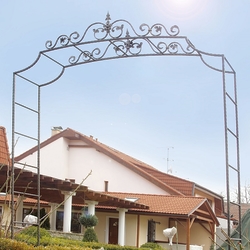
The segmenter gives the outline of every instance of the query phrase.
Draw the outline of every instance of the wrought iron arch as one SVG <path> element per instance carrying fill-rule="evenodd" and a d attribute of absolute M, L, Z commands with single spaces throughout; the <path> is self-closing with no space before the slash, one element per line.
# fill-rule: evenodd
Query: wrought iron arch
<path fill-rule="evenodd" d="M 236 73 L 226 58 L 223 54 L 211 54 L 197 49 L 189 40 L 186 36 L 179 36 L 180 30 L 178 26 L 173 26 L 168 30 L 164 25 L 157 23 L 151 26 L 144 24 L 140 25 L 139 32 L 134 29 L 130 22 L 121 19 L 112 22 L 108 12 L 104 23 L 98 22 L 91 24 L 81 36 L 78 32 L 74 32 L 69 35 L 60 35 L 53 43 L 50 39 L 45 45 L 46 49 L 39 52 L 37 59 L 29 66 L 13 73 L 12 123 L 12 166 L 19 163 L 14 161 L 15 155 L 15 136 L 23 136 L 31 140 L 35 140 L 38 146 L 37 162 L 37 166 L 33 166 L 37 169 L 38 177 L 40 174 L 40 89 L 45 86 L 49 85 L 58 80 L 64 73 L 65 69 L 79 65 L 107 60 L 149 56 L 178 56 L 199 57 L 204 64 L 211 69 L 220 72 L 222 75 L 224 114 L 225 148 L 226 176 L 227 203 L 228 225 L 228 235 L 230 235 L 230 184 L 229 177 L 230 171 L 236 172 L 238 185 L 238 200 L 235 204 L 239 209 L 239 224 L 241 220 L 240 173 L 239 148 L 238 111 L 237 98 Z M 58 75 L 46 82 L 38 83 L 25 75 L 26 72 L 34 67 L 42 58 L 60 67 Z M 37 115 L 37 137 L 33 137 L 29 135 L 16 131 L 15 125 L 16 121 L 16 106 L 27 110 Z M 16 101 L 16 82 L 18 77 L 37 87 L 38 91 L 37 98 L 37 108 L 34 109 Z M 229 137 L 233 137 L 236 150 L 235 155 L 236 163 L 232 164 L 229 158 Z M 228 122 L 228 110 L 227 108 L 229 103 L 234 106 L 234 128 L 229 127 Z M 12 220 L 12 237 L 14 229 L 14 178 L 14 171 L 12 171 L 12 181 L 11 185 L 12 193 L 12 212 L 11 216 Z M 229 94 L 227 90 L 227 75 L 232 75 L 233 94 Z M 219 66 L 213 66 L 206 58 L 217 58 L 220 62 Z M 37 196 L 38 202 L 38 211 L 40 207 L 40 183 L 38 178 L 38 192 Z M 60 51 L 66 51 L 71 56 L 61 57 Z M 241 241 L 241 229 L 240 232 L 240 239 L 236 239 Z M 38 219 L 40 217 L 38 212 Z"/>

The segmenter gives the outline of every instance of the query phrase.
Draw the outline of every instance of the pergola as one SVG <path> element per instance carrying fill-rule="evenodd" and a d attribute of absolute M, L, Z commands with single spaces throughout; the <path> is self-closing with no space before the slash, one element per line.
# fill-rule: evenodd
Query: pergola
<path fill-rule="evenodd" d="M 63 192 L 73 192 L 72 199 L 72 204 L 84 205 L 86 200 L 96 201 L 100 206 L 106 206 L 128 208 L 148 209 L 148 206 L 127 200 L 108 195 L 88 189 L 88 187 L 80 184 L 76 184 L 73 180 L 63 180 L 44 175 L 40 175 L 40 199 L 52 203 L 56 203 L 60 204 L 64 202 L 64 197 Z M 33 172 L 18 168 L 14 167 L 15 177 L 15 194 L 25 195 L 27 197 L 31 196 L 33 199 L 37 192 L 37 174 Z M 11 168 L 7 166 L 2 166 L 0 173 L 0 183 L 5 183 L 10 181 L 10 174 Z"/>

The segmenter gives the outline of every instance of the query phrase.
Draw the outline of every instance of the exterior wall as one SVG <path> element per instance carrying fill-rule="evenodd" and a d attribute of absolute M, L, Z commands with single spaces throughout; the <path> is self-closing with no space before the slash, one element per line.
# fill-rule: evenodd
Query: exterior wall
<path fill-rule="evenodd" d="M 1 204 L 2 210 L 2 222 L 1 220 L 2 226 L 7 227 L 10 225 L 11 219 L 11 210 L 9 206 L 8 205 L 8 201 L 7 204 Z"/>
<path fill-rule="evenodd" d="M 165 238 L 163 234 L 163 231 L 164 229 L 169 227 L 169 222 L 168 218 L 164 216 L 160 217 L 161 216 L 156 216 L 140 215 L 140 226 L 139 230 L 140 234 L 139 241 L 139 246 L 147 242 L 148 228 L 148 222 L 149 220 L 153 220 L 157 222 L 160 222 L 160 224 L 156 223 L 155 240 L 158 241 L 165 241 L 169 240 Z"/>
<path fill-rule="evenodd" d="M 138 219 L 138 215 L 130 214 L 126 214 L 125 237 L 125 245 L 132 246 L 136 246 L 137 242 L 137 235 Z"/>
<path fill-rule="evenodd" d="M 147 242 L 147 237 L 148 221 L 153 219 L 155 221 L 161 223 L 156 225 L 156 240 L 167 241 L 163 234 L 163 230 L 168 227 L 168 217 L 152 216 L 140 215 L 139 222 L 140 223 L 139 228 L 139 233 L 140 235 L 138 241 L 138 247 Z M 110 213 L 100 212 L 96 211 L 96 216 L 98 217 L 99 223 L 95 228 L 98 238 L 99 242 L 108 243 L 108 230 L 109 226 L 108 223 L 110 218 L 119 218 L 118 212 Z M 138 215 L 126 213 L 125 228 L 125 245 L 130 246 L 137 246 L 137 233 L 138 219 Z"/>
<path fill-rule="evenodd" d="M 72 147 L 68 145 L 78 145 L 87 146 L 83 141 L 69 141 L 63 138 L 58 139 L 45 147 L 41 148 L 40 169 L 41 174 L 61 179 L 75 179 L 76 183 L 81 183 L 92 170 L 92 174 L 82 184 L 93 190 L 103 192 L 104 191 L 104 182 L 108 180 L 108 191 L 113 192 L 127 192 L 153 194 L 168 194 L 168 193 L 126 167 L 93 148 L 89 147 Z M 37 157 L 37 152 L 24 158 L 21 162 L 31 165 L 36 165 Z M 26 169 L 31 171 L 36 172 L 36 169 L 26 167 Z"/>
<path fill-rule="evenodd" d="M 212 244 L 213 244 L 209 237 L 211 237 L 211 236 L 200 224 L 196 223 L 194 223 L 191 228 L 191 233 L 190 242 L 193 246 L 195 244 L 203 246 L 203 249 L 205 250 L 209 250 Z"/>
<path fill-rule="evenodd" d="M 215 204 L 214 197 L 208 193 L 207 192 L 203 192 L 200 190 L 195 189 L 195 193 L 194 196 L 199 197 L 204 197 L 208 199 L 209 203 L 210 204 L 213 211 L 215 211 Z"/>
<path fill-rule="evenodd" d="M 206 250 L 210 250 L 210 246 L 213 244 L 209 237 L 211 237 L 211 234 L 202 226 L 198 223 L 194 222 L 192 225 L 190 233 L 190 245 L 196 245 L 203 246 L 203 249 Z M 172 221 L 171 220 L 170 227 L 176 226 L 175 227 L 177 227 L 177 233 L 173 240 L 173 242 L 177 242 L 179 244 L 185 244 L 186 242 L 187 232 L 186 227 L 186 223 L 185 221 L 181 221 L 181 223 L 177 222 L 177 225 L 176 224 L 176 222 Z M 208 231 L 210 226 L 202 224 L 207 227 Z"/>
<path fill-rule="evenodd" d="M 102 243 L 108 243 L 108 218 L 110 217 L 114 218 L 118 218 L 119 217 L 118 213 L 113 213 L 97 212 L 97 210 L 95 214 L 98 218 L 98 223 L 96 227 L 95 225 L 95 231 L 98 237 L 98 241 Z"/>
<path fill-rule="evenodd" d="M 108 191 L 113 192 L 131 192 L 135 193 L 160 194 L 167 194 L 167 193 L 147 180 L 126 167 L 110 158 L 102 153 L 97 151 L 93 148 L 76 148 L 70 147 L 70 154 L 69 161 L 70 171 L 69 178 L 76 179 L 76 182 L 79 183 L 92 171 L 92 173 L 86 180 L 83 184 L 87 186 L 91 189 L 97 191 L 104 191 L 104 182 L 108 180 Z"/>
<path fill-rule="evenodd" d="M 99 242 L 108 243 L 109 223 L 109 218 L 115 218 L 119 219 L 119 215 L 118 212 L 110 213 L 100 212 L 96 212 L 96 216 L 98 217 L 98 224 L 95 228 L 95 230 L 97 234 Z M 126 213 L 125 218 L 125 245 L 130 246 L 136 246 L 137 236 L 137 215 L 133 215 L 129 214 Z"/>
<path fill-rule="evenodd" d="M 50 176 L 56 178 L 62 179 L 69 178 L 68 175 L 68 142 L 67 140 L 63 138 L 59 138 L 59 139 L 53 142 L 45 147 L 41 148 L 40 153 L 40 172 L 41 174 Z M 22 163 L 32 165 L 37 165 L 37 154 L 36 152 L 31 155 L 28 156 L 21 161 Z M 36 172 L 36 169 L 26 167 L 24 168 L 30 171 Z M 20 165 L 18 166 L 16 167 L 20 167 Z"/>

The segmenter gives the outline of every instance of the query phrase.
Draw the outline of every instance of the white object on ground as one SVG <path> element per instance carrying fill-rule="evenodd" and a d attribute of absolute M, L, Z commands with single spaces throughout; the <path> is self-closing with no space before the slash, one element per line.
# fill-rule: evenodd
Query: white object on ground
<path fill-rule="evenodd" d="M 177 229 L 174 227 L 170 228 L 168 228 L 163 230 L 163 233 L 165 237 L 168 237 L 169 241 L 169 245 L 172 245 L 172 240 L 174 236 L 177 232 Z"/>
<path fill-rule="evenodd" d="M 26 215 L 23 221 L 25 224 L 26 222 L 26 226 L 32 224 L 37 224 L 37 216 L 31 215 Z"/>

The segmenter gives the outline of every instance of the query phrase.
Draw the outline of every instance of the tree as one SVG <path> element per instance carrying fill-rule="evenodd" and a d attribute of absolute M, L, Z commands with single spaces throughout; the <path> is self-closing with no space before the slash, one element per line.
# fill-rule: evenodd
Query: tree
<path fill-rule="evenodd" d="M 83 240 L 85 242 L 98 242 L 98 239 L 95 231 L 93 227 L 97 225 L 98 223 L 98 219 L 95 215 L 87 214 L 83 214 L 79 219 L 80 222 L 86 229 L 84 233 Z"/>
<path fill-rule="evenodd" d="M 246 204 L 250 204 L 250 184 L 246 182 L 244 186 L 241 186 L 240 195 L 241 195 L 240 202 Z M 238 202 L 238 188 L 235 188 L 231 194 L 231 199 L 229 199 L 235 202 Z"/>

